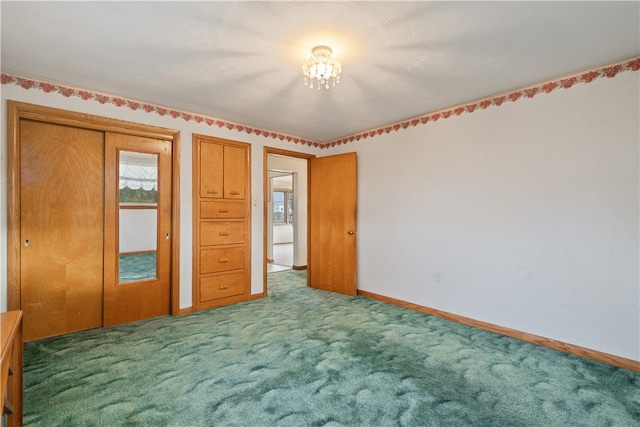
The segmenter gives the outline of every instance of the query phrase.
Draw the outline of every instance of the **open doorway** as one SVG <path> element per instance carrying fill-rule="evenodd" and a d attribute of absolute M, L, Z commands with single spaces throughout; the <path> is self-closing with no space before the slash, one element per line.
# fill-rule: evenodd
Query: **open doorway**
<path fill-rule="evenodd" d="M 265 147 L 264 152 L 265 233 L 264 240 L 264 291 L 266 296 L 266 274 L 291 269 L 302 270 L 307 268 L 307 216 L 308 194 L 308 159 L 315 157 L 314 155 Z"/>
<path fill-rule="evenodd" d="M 293 173 L 293 240 L 294 252 L 293 269 L 304 269 L 308 271 L 307 285 L 316 288 L 351 295 L 357 295 L 356 272 L 356 252 L 357 157 L 355 152 L 319 157 L 314 155 L 264 147 L 263 167 L 264 215 L 264 230 L 263 297 L 267 295 L 267 258 L 273 243 L 272 227 L 273 197 L 268 170 Z M 301 165 L 296 168 L 281 163 L 295 161 Z"/>

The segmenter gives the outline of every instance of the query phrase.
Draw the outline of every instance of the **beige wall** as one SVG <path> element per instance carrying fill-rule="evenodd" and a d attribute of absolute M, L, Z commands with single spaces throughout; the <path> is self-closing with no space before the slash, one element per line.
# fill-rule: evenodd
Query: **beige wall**
<path fill-rule="evenodd" d="M 338 147 L 332 152 L 357 151 L 359 164 L 358 217 L 358 285 L 361 289 L 526 332 L 640 361 L 639 196 L 640 87 L 638 73 L 629 72 L 612 79 L 605 79 L 479 111 Z M 442 281 L 435 281 L 436 271 L 442 274 Z"/>
<path fill-rule="evenodd" d="M 360 289 L 640 361 L 639 226 L 639 88 L 638 73 L 626 72 L 617 76 L 482 110 L 324 150 L 139 111 L 11 85 L 2 85 L 1 124 L 6 129 L 6 99 L 15 100 L 175 129 L 181 131 L 180 218 L 180 307 L 191 307 L 191 173 L 191 135 L 198 133 L 249 142 L 252 146 L 252 293 L 262 292 L 263 232 L 263 146 L 268 146 L 321 155 L 358 151 L 358 285 Z M 0 308 L 6 310 L 6 131 L 2 131 L 0 189 L 1 267 Z M 442 281 L 435 281 L 435 272 L 441 273 Z"/>

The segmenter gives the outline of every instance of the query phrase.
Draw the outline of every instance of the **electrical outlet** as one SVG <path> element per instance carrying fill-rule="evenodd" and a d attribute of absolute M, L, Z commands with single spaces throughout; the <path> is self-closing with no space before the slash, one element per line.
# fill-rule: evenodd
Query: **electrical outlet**
<path fill-rule="evenodd" d="M 435 273 L 434 277 L 436 282 L 442 282 L 442 275 L 441 271 L 435 271 Z"/>

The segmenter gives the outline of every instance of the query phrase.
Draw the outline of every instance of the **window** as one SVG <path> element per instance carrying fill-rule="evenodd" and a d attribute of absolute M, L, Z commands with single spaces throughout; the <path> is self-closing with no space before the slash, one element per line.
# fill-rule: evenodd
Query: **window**
<path fill-rule="evenodd" d="M 293 224 L 293 191 L 285 190 L 277 190 L 272 193 L 273 217 L 273 225 L 282 224 Z"/>

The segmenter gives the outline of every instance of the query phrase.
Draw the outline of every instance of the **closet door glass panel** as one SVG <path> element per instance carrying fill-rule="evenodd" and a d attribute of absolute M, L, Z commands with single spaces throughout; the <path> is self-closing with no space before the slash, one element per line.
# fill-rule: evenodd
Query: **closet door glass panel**
<path fill-rule="evenodd" d="M 135 152 L 119 150 L 119 189 L 118 193 L 119 203 L 118 215 L 119 233 L 118 243 L 119 263 L 119 282 L 123 283 L 157 278 L 158 198 L 158 158 L 157 154 Z"/>

